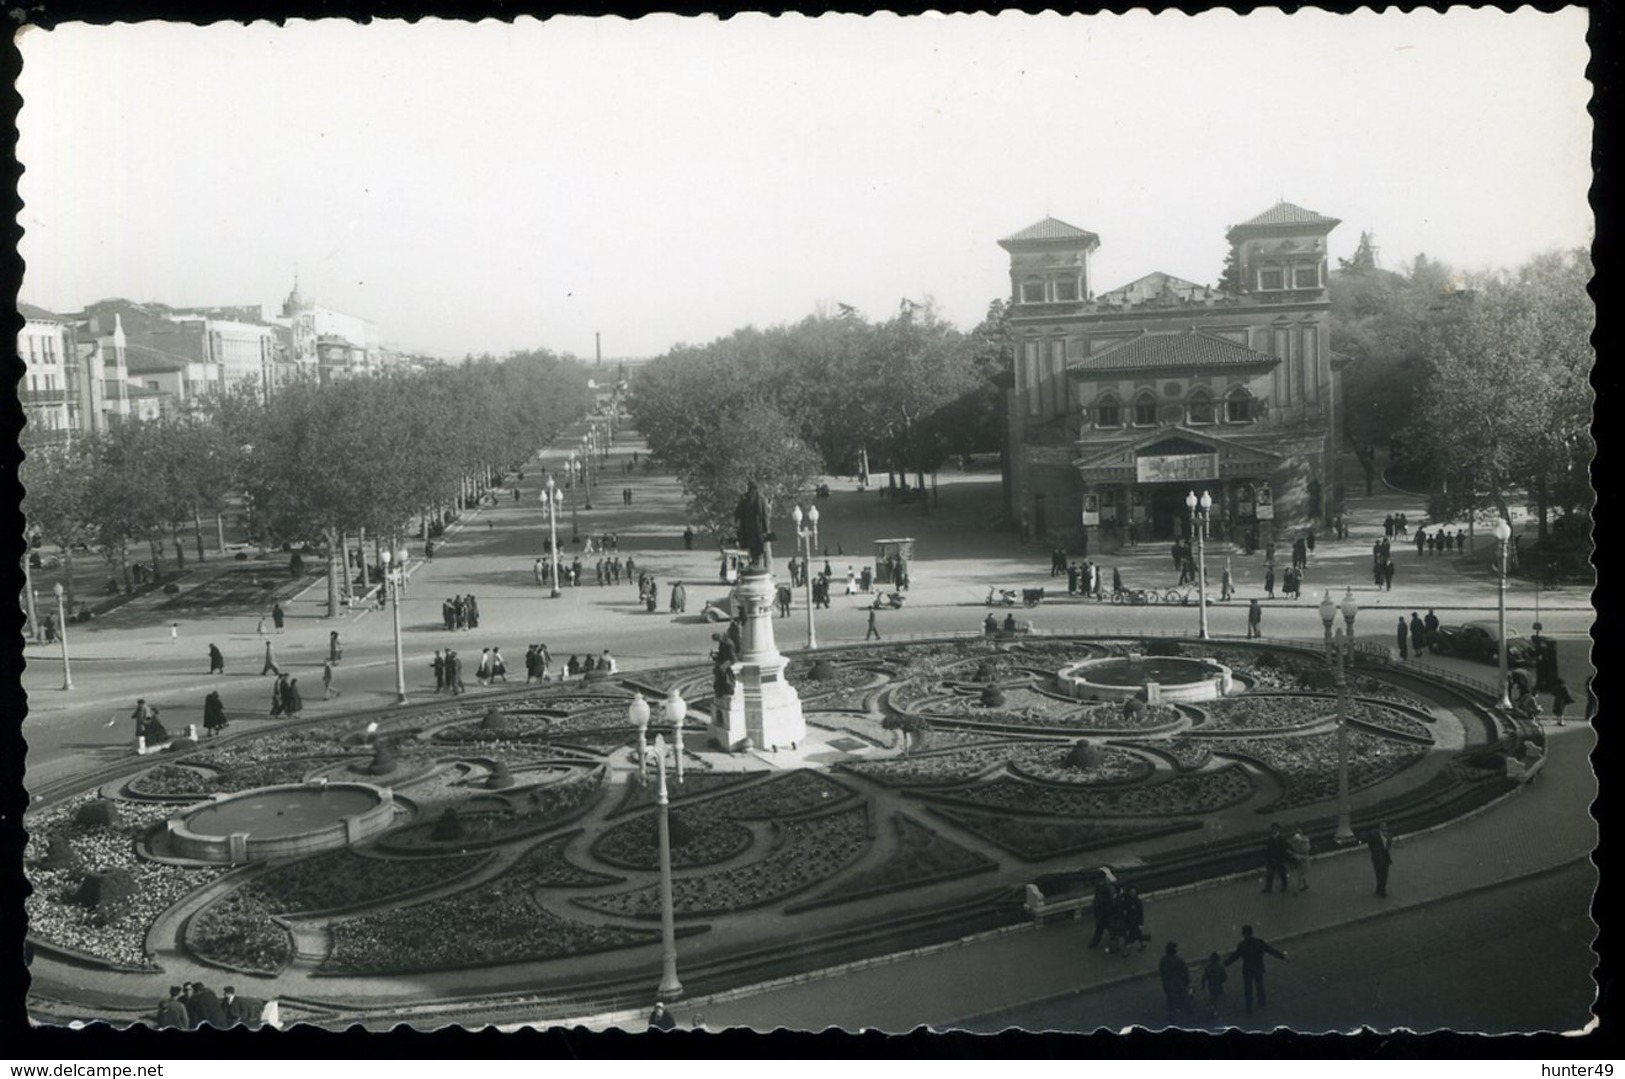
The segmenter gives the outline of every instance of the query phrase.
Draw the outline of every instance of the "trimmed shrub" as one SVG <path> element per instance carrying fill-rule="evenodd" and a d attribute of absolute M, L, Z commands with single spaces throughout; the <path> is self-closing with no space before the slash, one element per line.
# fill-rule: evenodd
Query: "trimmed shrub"
<path fill-rule="evenodd" d="M 178 595 L 181 590 L 179 584 L 171 583 L 164 586 L 162 590 L 166 595 Z"/>
<path fill-rule="evenodd" d="M 136 889 L 134 881 L 129 871 L 121 868 L 95 870 L 86 875 L 81 882 L 74 899 L 76 903 L 92 909 L 105 910 L 122 906 L 134 896 Z"/>
<path fill-rule="evenodd" d="M 395 771 L 398 766 L 398 759 L 393 744 L 389 742 L 380 742 L 376 745 L 373 759 L 367 767 L 367 773 L 376 776 L 385 775 Z"/>
<path fill-rule="evenodd" d="M 978 665 L 974 676 L 974 680 L 980 682 L 992 682 L 996 677 L 997 672 L 995 666 L 989 662 L 983 662 Z"/>
<path fill-rule="evenodd" d="M 482 729 L 498 731 L 507 729 L 510 724 L 506 714 L 497 709 L 493 708 L 487 711 L 483 717 L 480 725 Z"/>
<path fill-rule="evenodd" d="M 196 740 L 186 736 L 180 736 L 169 742 L 166 751 L 173 752 L 182 752 L 192 750 L 197 748 L 198 744 Z"/>
<path fill-rule="evenodd" d="M 1067 755 L 1066 762 L 1069 766 L 1078 768 L 1093 769 L 1100 767 L 1104 760 L 1104 751 L 1098 746 L 1085 739 L 1081 739 L 1072 746 Z"/>
<path fill-rule="evenodd" d="M 993 708 L 1002 707 L 1006 702 L 1005 693 L 996 685 L 988 685 L 981 692 L 979 696 L 979 703 L 986 707 Z"/>
<path fill-rule="evenodd" d="M 695 828 L 683 813 L 671 813 L 669 818 L 670 834 L 670 842 L 673 847 L 683 847 L 693 842 L 696 837 Z"/>
<path fill-rule="evenodd" d="M 1156 657 L 1176 657 L 1185 655 L 1185 650 L 1180 642 L 1174 640 L 1153 639 L 1142 642 L 1143 654 Z"/>
<path fill-rule="evenodd" d="M 120 822 L 118 803 L 112 799 L 100 798 L 79 807 L 74 816 L 75 824 L 86 827 L 117 827 Z"/>
<path fill-rule="evenodd" d="M 40 863 L 42 867 L 53 869 L 72 869 L 78 866 L 80 859 L 68 836 L 52 834 L 44 838 L 46 852 Z"/>
<path fill-rule="evenodd" d="M 504 760 L 498 759 L 494 763 L 491 771 L 485 782 L 486 789 L 501 789 L 513 786 L 515 782 L 508 765 Z"/>
<path fill-rule="evenodd" d="M 833 679 L 836 675 L 836 669 L 826 658 L 820 658 L 814 664 L 808 674 L 809 679 L 815 681 L 823 681 Z"/>
<path fill-rule="evenodd" d="M 464 838 L 467 834 L 467 828 L 466 824 L 455 808 L 448 808 L 436 821 L 431 834 L 433 839 L 440 841 L 449 841 Z"/>

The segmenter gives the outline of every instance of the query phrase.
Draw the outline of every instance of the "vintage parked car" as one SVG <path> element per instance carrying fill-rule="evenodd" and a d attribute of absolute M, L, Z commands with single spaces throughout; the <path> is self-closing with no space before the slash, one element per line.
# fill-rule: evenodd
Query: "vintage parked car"
<path fill-rule="evenodd" d="M 1499 628 L 1496 621 L 1470 621 L 1459 625 L 1441 625 L 1429 645 L 1429 650 L 1435 654 L 1455 656 L 1498 665 Z M 1507 658 L 1509 667 L 1534 666 L 1535 652 L 1532 642 L 1510 628 L 1507 637 Z"/>
<path fill-rule="evenodd" d="M 702 615 L 706 621 L 715 623 L 731 621 L 735 616 L 735 605 L 734 597 L 731 593 L 726 596 L 706 602 L 702 610 Z"/>

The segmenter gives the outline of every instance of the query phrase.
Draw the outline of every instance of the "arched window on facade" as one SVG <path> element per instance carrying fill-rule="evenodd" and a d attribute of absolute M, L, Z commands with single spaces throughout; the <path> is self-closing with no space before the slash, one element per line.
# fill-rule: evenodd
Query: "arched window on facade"
<path fill-rule="evenodd" d="M 1227 394 L 1225 401 L 1225 419 L 1227 423 L 1253 423 L 1255 413 L 1253 397 L 1246 388 L 1237 386 Z"/>
<path fill-rule="evenodd" d="M 1207 390 L 1199 388 L 1192 392 L 1187 401 L 1187 422 L 1193 425 L 1209 425 L 1216 422 L 1213 398 Z"/>
<path fill-rule="evenodd" d="M 1121 405 L 1116 395 L 1110 392 L 1105 392 L 1096 401 L 1094 407 L 1095 426 L 1101 428 L 1117 428 L 1122 426 L 1122 412 Z"/>
<path fill-rule="evenodd" d="M 1135 397 L 1133 408 L 1134 412 L 1133 421 L 1135 426 L 1155 426 L 1157 422 L 1157 404 L 1155 396 L 1149 391 L 1143 391 Z"/>

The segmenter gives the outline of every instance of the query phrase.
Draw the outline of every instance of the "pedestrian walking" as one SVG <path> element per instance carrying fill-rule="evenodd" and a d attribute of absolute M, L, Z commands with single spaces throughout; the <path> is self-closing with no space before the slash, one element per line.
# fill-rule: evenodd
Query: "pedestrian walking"
<path fill-rule="evenodd" d="M 1267 563 L 1265 574 L 1265 589 L 1267 598 L 1275 599 L 1275 570 L 1272 563 Z"/>
<path fill-rule="evenodd" d="M 1239 960 L 1242 964 L 1245 1010 L 1250 1015 L 1253 1010 L 1255 995 L 1260 1009 L 1267 1005 L 1265 981 L 1265 957 L 1271 955 L 1286 962 L 1288 956 L 1255 935 L 1252 925 L 1243 925 L 1241 940 L 1230 956 L 1224 960 L 1225 967 Z"/>
<path fill-rule="evenodd" d="M 431 667 L 435 677 L 435 693 L 439 693 L 446 687 L 446 664 L 445 659 L 441 651 L 437 649 L 434 653 L 431 663 Z"/>
<path fill-rule="evenodd" d="M 1382 583 L 1385 590 L 1391 592 L 1392 585 L 1396 570 L 1396 566 L 1391 558 L 1385 558 L 1382 569 Z"/>
<path fill-rule="evenodd" d="M 342 650 L 340 636 L 338 630 L 332 630 L 329 635 L 329 648 L 328 661 L 336 664 L 342 659 Z"/>
<path fill-rule="evenodd" d="M 1293 872 L 1297 879 L 1293 894 L 1297 896 L 1309 888 L 1309 871 L 1311 852 L 1311 843 L 1303 831 L 1301 826 L 1297 826 L 1287 841 Z"/>
<path fill-rule="evenodd" d="M 1231 563 L 1227 557 L 1221 576 L 1221 601 L 1228 601 L 1233 596 L 1233 581 Z"/>
<path fill-rule="evenodd" d="M 212 643 L 208 646 L 209 665 L 209 674 L 224 674 L 224 659 L 223 655 L 216 645 Z"/>
<path fill-rule="evenodd" d="M 491 669 L 490 652 L 489 648 L 484 648 L 476 671 L 476 677 L 479 684 L 483 687 L 489 683 Z"/>
<path fill-rule="evenodd" d="M 264 661 L 261 674 L 268 674 L 280 675 L 281 671 L 275 661 L 272 643 L 269 641 L 265 641 L 265 650 Z"/>
<path fill-rule="evenodd" d="M 329 662 L 324 662 L 322 673 L 323 701 L 342 694 L 333 684 L 333 665 Z"/>
<path fill-rule="evenodd" d="M 676 581 L 671 588 L 669 605 L 671 613 L 680 614 L 686 611 L 686 589 L 681 581 Z"/>
<path fill-rule="evenodd" d="M 455 651 L 448 651 L 446 660 L 447 684 L 454 696 L 459 694 L 466 693 L 466 687 L 462 678 L 462 662 Z"/>
<path fill-rule="evenodd" d="M 1249 601 L 1247 625 L 1247 638 L 1261 638 L 1261 608 L 1259 600 L 1255 598 Z"/>
<path fill-rule="evenodd" d="M 1183 959 L 1178 956 L 1178 943 L 1170 941 L 1165 944 L 1165 953 L 1159 962 L 1159 974 L 1164 992 L 1169 1022 L 1176 1022 L 1182 1017 L 1190 1017 L 1193 1011 L 1193 1002 L 1191 980 L 1189 968 Z"/>
<path fill-rule="evenodd" d="M 281 715 L 285 711 L 286 691 L 286 675 L 277 677 L 273 684 L 270 712 L 270 716 L 274 718 Z"/>
<path fill-rule="evenodd" d="M 1098 947 L 1113 921 L 1118 897 L 1118 884 L 1114 873 L 1108 866 L 1101 869 L 1102 878 L 1095 890 L 1091 905 L 1091 910 L 1095 923 L 1095 930 L 1089 946 L 1092 949 Z"/>
<path fill-rule="evenodd" d="M 1122 890 L 1117 907 L 1121 930 L 1122 954 L 1126 956 L 1129 946 L 1138 944 L 1137 951 L 1143 953 L 1147 942 L 1151 939 L 1150 935 L 1144 932 L 1144 904 L 1135 887 L 1129 886 Z"/>
<path fill-rule="evenodd" d="M 284 708 L 292 717 L 296 717 L 302 712 L 302 695 L 299 689 L 297 678 L 291 678 L 284 692 Z"/>
<path fill-rule="evenodd" d="M 1283 894 L 1288 892 L 1288 865 L 1290 861 L 1290 852 L 1287 841 L 1278 823 L 1272 823 L 1264 847 L 1265 872 L 1263 893 L 1273 893 L 1274 882 L 1279 879 Z"/>
<path fill-rule="evenodd" d="M 263 639 L 266 635 L 267 619 L 263 614 L 258 620 L 256 627 L 256 632 L 257 636 Z"/>
<path fill-rule="evenodd" d="M 203 725 L 211 737 L 215 736 L 228 725 L 228 721 L 219 691 L 211 691 L 205 697 L 203 713 Z"/>
<path fill-rule="evenodd" d="M 1413 611 L 1410 616 L 1409 625 L 1412 649 L 1419 658 L 1424 654 L 1424 646 L 1426 638 L 1426 627 L 1417 612 Z"/>
<path fill-rule="evenodd" d="M 1224 985 L 1227 979 L 1227 972 L 1218 952 L 1212 952 L 1201 974 L 1200 982 L 1207 996 L 1209 1018 L 1217 1018 L 1224 991 Z"/>
<path fill-rule="evenodd" d="M 1402 614 L 1398 619 L 1396 640 L 1399 659 L 1404 660 L 1408 659 L 1409 628 Z"/>
<path fill-rule="evenodd" d="M 1376 885 L 1375 896 L 1386 898 L 1388 877 L 1392 862 L 1393 841 L 1387 830 L 1385 821 L 1367 837 L 1367 845 L 1375 876 Z"/>
<path fill-rule="evenodd" d="M 275 629 L 278 635 L 284 633 L 285 613 L 279 602 L 273 606 L 271 614 Z"/>
<path fill-rule="evenodd" d="M 1568 705 L 1575 702 L 1572 694 L 1562 679 L 1558 678 L 1553 689 L 1553 712 L 1556 719 L 1556 725 L 1560 727 L 1565 725 L 1564 712 Z"/>
<path fill-rule="evenodd" d="M 490 681 L 493 683 L 499 679 L 505 684 L 507 683 L 505 661 L 501 655 L 499 647 L 493 647 L 491 657 Z"/>

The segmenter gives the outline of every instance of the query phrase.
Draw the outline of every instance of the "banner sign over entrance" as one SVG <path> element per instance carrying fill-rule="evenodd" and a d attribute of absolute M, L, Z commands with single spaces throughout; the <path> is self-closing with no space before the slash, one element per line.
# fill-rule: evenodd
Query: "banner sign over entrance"
<path fill-rule="evenodd" d="M 1101 520 L 1099 495 L 1090 493 L 1083 496 L 1082 521 L 1083 526 L 1098 526 Z"/>
<path fill-rule="evenodd" d="M 1139 483 L 1148 483 L 1219 479 L 1217 454 L 1210 454 L 1143 456 L 1136 458 L 1136 478 Z"/>

